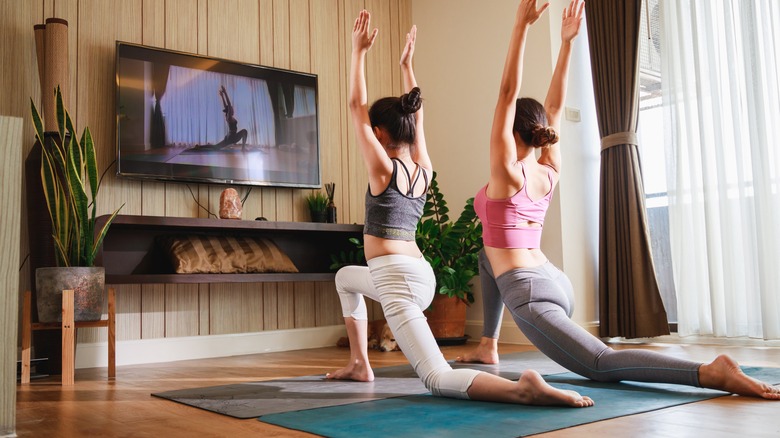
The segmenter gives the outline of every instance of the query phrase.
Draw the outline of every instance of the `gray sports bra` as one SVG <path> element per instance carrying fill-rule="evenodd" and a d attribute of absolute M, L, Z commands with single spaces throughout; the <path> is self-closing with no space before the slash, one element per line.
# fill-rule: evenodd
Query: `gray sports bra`
<path fill-rule="evenodd" d="M 391 179 L 386 189 L 379 195 L 373 196 L 368 187 L 365 200 L 365 219 L 364 234 L 370 235 L 386 239 L 411 241 L 415 240 L 417 225 L 422 216 L 428 188 L 428 177 L 426 172 L 415 163 L 419 170 L 413 182 L 411 174 L 403 162 L 396 158 L 392 158 L 393 166 L 393 171 Z M 403 194 L 399 191 L 396 180 L 398 169 L 399 162 L 409 181 L 407 194 Z M 424 178 L 425 190 L 421 196 L 413 197 L 414 187 L 419 182 L 421 174 Z"/>

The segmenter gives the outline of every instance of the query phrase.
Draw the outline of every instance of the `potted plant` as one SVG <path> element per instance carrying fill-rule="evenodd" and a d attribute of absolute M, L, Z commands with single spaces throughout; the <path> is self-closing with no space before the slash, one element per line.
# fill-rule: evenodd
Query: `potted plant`
<path fill-rule="evenodd" d="M 64 106 L 59 86 L 56 91 L 56 112 L 58 132 L 53 135 L 44 135 L 43 122 L 36 107 L 31 99 L 32 119 L 36 138 L 42 148 L 41 181 L 47 209 L 51 220 L 56 266 L 36 269 L 36 285 L 38 316 L 40 322 L 61 321 L 61 290 L 74 289 L 75 319 L 79 321 L 99 320 L 103 314 L 105 273 L 104 268 L 94 266 L 95 257 L 110 225 L 122 207 L 116 210 L 96 234 L 95 225 L 97 209 L 96 203 L 99 187 L 97 164 L 93 140 L 89 129 L 85 128 L 78 142 L 73 122 Z"/>
<path fill-rule="evenodd" d="M 449 209 L 443 195 L 440 191 L 434 171 L 431 181 L 422 219 L 418 225 L 416 236 L 417 243 L 427 261 L 431 264 L 436 278 L 437 294 L 427 314 L 429 324 L 436 338 L 441 342 L 447 339 L 464 339 L 465 329 L 466 306 L 474 302 L 474 298 L 471 288 L 472 280 L 478 273 L 478 254 L 482 247 L 482 226 L 474 210 L 472 198 L 468 199 L 458 218 L 452 223 L 449 217 Z"/>
<path fill-rule="evenodd" d="M 326 222 L 326 211 L 328 203 L 328 197 L 321 192 L 317 191 L 318 192 L 313 192 L 306 197 L 306 199 L 311 215 L 312 222 L 319 222 L 323 223 Z"/>

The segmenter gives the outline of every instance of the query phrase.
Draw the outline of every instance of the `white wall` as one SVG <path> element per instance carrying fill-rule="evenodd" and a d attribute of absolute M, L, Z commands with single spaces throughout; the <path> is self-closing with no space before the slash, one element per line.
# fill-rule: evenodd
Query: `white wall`
<path fill-rule="evenodd" d="M 488 142 L 494 107 L 518 0 L 475 1 L 471 0 L 415 0 L 412 4 L 412 20 L 419 27 L 414 66 L 426 103 L 426 136 L 439 183 L 453 215 L 457 215 L 468 197 L 472 197 L 488 180 Z M 551 261 L 565 270 L 574 285 L 577 304 L 573 320 L 590 327 L 597 318 L 598 192 L 599 145 L 587 44 L 586 30 L 577 38 L 571 64 L 567 105 L 580 110 L 581 122 L 564 121 L 561 130 L 564 172 L 546 219 L 542 248 Z M 526 48 L 521 95 L 544 101 L 560 43 L 560 18 L 567 1 L 553 0 L 550 8 L 530 30 Z M 478 303 L 469 310 L 469 334 L 478 338 L 481 328 L 481 307 Z M 504 317 L 502 341 L 523 341 L 510 318 Z"/>

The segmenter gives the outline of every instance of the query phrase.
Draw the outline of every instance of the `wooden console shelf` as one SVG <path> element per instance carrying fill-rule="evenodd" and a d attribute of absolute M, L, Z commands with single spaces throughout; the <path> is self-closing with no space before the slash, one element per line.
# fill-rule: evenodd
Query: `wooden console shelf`
<path fill-rule="evenodd" d="M 336 273 L 329 269 L 332 254 L 357 249 L 348 239 L 354 237 L 362 240 L 363 225 L 238 220 L 149 216 L 119 215 L 111 225 L 96 260 L 96 265 L 105 267 L 107 284 L 188 283 L 275 282 L 306 281 L 333 281 Z M 156 239 L 161 236 L 187 234 L 222 235 L 264 237 L 273 241 L 291 259 L 300 273 L 203 274 L 177 274 L 173 272 L 169 262 L 156 243 Z M 96 230 L 100 229 L 107 219 L 108 215 L 97 218 Z"/>

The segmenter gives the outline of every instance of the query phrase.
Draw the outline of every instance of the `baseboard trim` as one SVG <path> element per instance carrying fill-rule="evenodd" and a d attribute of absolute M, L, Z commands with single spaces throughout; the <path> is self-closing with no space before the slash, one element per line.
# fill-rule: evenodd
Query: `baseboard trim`
<path fill-rule="evenodd" d="M 116 365 L 148 364 L 184 360 L 199 359 L 316 348 L 335 345 L 338 339 L 346 334 L 344 325 L 331 326 L 234 334 L 118 341 L 116 347 Z M 106 367 L 108 362 L 108 348 L 106 342 L 100 343 L 82 343 L 77 345 L 75 368 L 85 368 Z"/>

